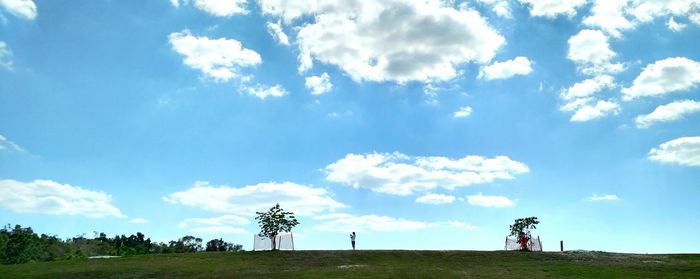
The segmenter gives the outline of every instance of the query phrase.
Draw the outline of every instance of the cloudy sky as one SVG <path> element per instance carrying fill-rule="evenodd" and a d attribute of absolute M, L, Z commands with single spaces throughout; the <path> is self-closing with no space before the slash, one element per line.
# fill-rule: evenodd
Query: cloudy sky
<path fill-rule="evenodd" d="M 356 231 L 360 249 L 502 249 L 508 226 L 517 217 L 537 216 L 542 221 L 535 233 L 541 236 L 545 250 L 556 250 L 561 239 L 567 248 L 629 252 L 699 252 L 700 218 L 700 9 L 700 0 L 475 0 L 463 1 L 417 0 L 358 1 L 215 0 L 91 1 L 0 0 L 0 222 L 31 226 L 37 231 L 67 237 L 97 231 L 123 235 L 141 231 L 154 240 L 170 240 L 190 233 L 207 239 L 222 237 L 250 249 L 257 227 L 253 215 L 277 202 L 301 217 L 294 240 L 298 249 L 349 249 L 349 232 Z"/>

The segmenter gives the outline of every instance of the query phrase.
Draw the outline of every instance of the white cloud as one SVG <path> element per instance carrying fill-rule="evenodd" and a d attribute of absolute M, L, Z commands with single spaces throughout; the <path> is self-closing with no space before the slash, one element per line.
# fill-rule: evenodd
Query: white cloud
<path fill-rule="evenodd" d="M 589 198 L 589 201 L 614 201 L 619 200 L 619 197 L 615 195 L 610 194 L 602 195 L 597 195 L 595 194 Z"/>
<path fill-rule="evenodd" d="M 454 196 L 441 194 L 434 194 L 430 193 L 416 198 L 415 202 L 419 203 L 430 204 L 448 204 L 454 202 L 455 198 Z"/>
<path fill-rule="evenodd" d="M 676 22 L 672 16 L 667 23 L 668 28 L 673 31 L 675 32 L 679 32 L 686 28 L 687 26 L 687 24 L 679 23 Z"/>
<path fill-rule="evenodd" d="M 0 42 L 0 67 L 4 68 L 11 71 L 13 69 L 13 65 L 12 58 L 13 55 L 11 51 L 7 46 L 5 42 L 1 41 Z"/>
<path fill-rule="evenodd" d="M 310 187 L 289 182 L 279 183 L 270 182 L 240 187 L 220 186 L 213 186 L 205 182 L 196 182 L 191 188 L 184 191 L 173 193 L 163 198 L 167 202 L 195 207 L 203 210 L 248 216 L 254 215 L 255 211 L 264 211 L 278 203 L 285 209 L 300 215 L 311 215 L 346 207 L 345 205 L 334 200 L 326 189 Z"/>
<path fill-rule="evenodd" d="M 35 19 L 37 15 L 37 8 L 35 3 L 31 0 L 0 0 L 0 5 L 7 11 L 13 15 L 19 17 L 29 20 Z"/>
<path fill-rule="evenodd" d="M 573 17 L 576 13 L 576 9 L 586 4 L 587 0 L 517 0 L 523 4 L 528 4 L 530 7 L 530 12 L 531 16 L 536 16 L 550 18 L 554 18 L 558 16 L 563 15 L 569 17 Z"/>
<path fill-rule="evenodd" d="M 495 31 L 479 13 L 468 8 L 456 9 L 438 1 L 420 1 L 398 0 L 374 1 L 352 1 L 332 0 L 319 2 L 311 1 L 260 0 L 263 13 L 282 18 L 287 23 L 293 23 L 295 19 L 305 15 L 314 19 L 295 27 L 298 32 L 296 37 L 300 53 L 300 73 L 310 69 L 315 61 L 336 66 L 343 70 L 355 81 L 390 81 L 402 83 L 413 81 L 442 81 L 451 79 L 458 75 L 457 65 L 471 62 L 488 63 L 506 40 Z"/>
<path fill-rule="evenodd" d="M 584 18 L 583 23 L 590 27 L 599 28 L 614 37 L 621 37 L 621 31 L 629 30 L 634 28 L 636 25 L 625 17 L 625 10 L 628 1 L 596 0 L 591 10 L 590 15 Z"/>
<path fill-rule="evenodd" d="M 137 224 L 145 224 L 149 222 L 148 220 L 140 217 L 135 217 L 137 218 L 132 218 L 130 221 L 130 223 Z"/>
<path fill-rule="evenodd" d="M 290 93 L 279 85 L 269 86 L 261 84 L 257 84 L 256 86 L 244 86 L 240 89 L 244 92 L 248 94 L 259 98 L 264 99 L 268 97 L 282 97 Z"/>
<path fill-rule="evenodd" d="M 686 91 L 696 87 L 700 82 L 700 63 L 683 57 L 677 57 L 673 58 L 668 58 L 657 61 L 645 67 L 638 77 L 633 82 L 631 87 L 622 89 L 624 99 L 627 100 L 648 96 L 657 96 L 680 91 Z"/>
<path fill-rule="evenodd" d="M 11 141 L 7 139 L 7 138 L 0 134 L 0 151 L 6 150 L 7 151 L 25 152 L 25 151 L 22 147 Z"/>
<path fill-rule="evenodd" d="M 196 8 L 209 14 L 214 16 L 223 17 L 229 17 L 236 14 L 247 14 L 248 12 L 245 6 L 248 0 L 170 0 L 172 5 L 177 8 L 179 8 L 181 4 L 186 5 L 191 2 Z"/>
<path fill-rule="evenodd" d="M 595 0 L 590 15 L 583 19 L 584 24 L 591 27 L 599 28 L 612 36 L 617 37 L 621 37 L 621 32 L 635 29 L 639 24 L 651 22 L 656 18 L 668 16 L 687 17 L 691 20 L 700 13 L 700 2 L 695 0 L 662 0 L 658 1 L 640 0 L 610 1 L 611 0 Z M 675 21 L 671 19 L 669 22 L 669 28 L 676 32 L 670 23 Z"/>
<path fill-rule="evenodd" d="M 616 87 L 613 77 L 608 75 L 600 75 L 575 84 L 569 88 L 561 92 L 560 97 L 564 102 L 560 109 L 563 111 L 576 111 L 570 121 L 586 121 L 612 114 L 616 114 L 619 110 L 619 105 L 610 101 L 602 101 L 598 100 L 595 94 L 605 89 L 612 89 Z"/>
<path fill-rule="evenodd" d="M 577 65 L 577 70 L 584 74 L 593 77 L 577 83 L 561 93 L 560 98 L 566 102 L 561 108 L 562 111 L 576 111 L 569 120 L 573 122 L 579 122 L 588 121 L 610 115 L 615 115 L 619 113 L 620 107 L 614 100 L 600 100 L 595 94 L 605 89 L 612 89 L 616 87 L 614 79 L 610 74 L 618 73 L 624 69 L 624 65 L 620 63 L 614 63 L 612 60 L 616 57 L 616 53 L 610 48 L 607 37 L 602 31 L 586 29 L 571 37 L 568 41 L 569 49 L 567 57 Z"/>
<path fill-rule="evenodd" d="M 305 79 L 305 84 L 306 88 L 311 90 L 312 95 L 320 95 L 327 92 L 331 90 L 333 86 L 331 82 L 328 74 L 324 72 L 319 76 L 310 76 Z"/>
<path fill-rule="evenodd" d="M 328 220 L 316 226 L 313 228 L 320 231 L 337 232 L 346 232 L 348 233 L 353 231 L 360 232 L 366 232 L 370 231 L 381 232 L 399 232 L 420 230 L 432 227 L 436 224 L 426 222 L 409 220 L 384 216 L 371 215 L 355 216 L 346 214 L 327 217 L 329 216 L 321 216 L 321 220 Z"/>
<path fill-rule="evenodd" d="M 453 114 L 453 118 L 464 118 L 470 116 L 472 112 L 472 108 L 469 106 L 464 106 L 466 107 L 461 107 L 456 111 Z"/>
<path fill-rule="evenodd" d="M 327 180 L 344 184 L 356 188 L 365 188 L 377 192 L 398 195 L 407 195 L 417 192 L 426 192 L 438 188 L 450 189 L 477 184 L 489 183 L 501 179 L 513 179 L 516 174 L 526 173 L 530 171 L 525 164 L 512 160 L 505 156 L 500 156 L 489 158 L 478 156 L 468 156 L 458 159 L 452 159 L 445 157 L 412 157 L 397 152 L 393 153 L 348 154 L 343 158 L 327 166 Z"/>
<path fill-rule="evenodd" d="M 585 105 L 578 109 L 575 114 L 571 117 L 570 121 L 575 122 L 583 122 L 592 120 L 600 118 L 609 115 L 615 115 L 619 113 L 620 108 L 619 104 L 612 101 L 608 101 L 600 100 L 594 105 Z"/>
<path fill-rule="evenodd" d="M 649 160 L 665 163 L 673 163 L 686 166 L 700 166 L 700 136 L 694 137 L 685 137 L 679 138 L 663 143 L 657 148 L 652 148 L 649 153 Z"/>
<path fill-rule="evenodd" d="M 490 6 L 493 12 L 497 14 L 498 16 L 506 18 L 510 18 L 512 17 L 510 5 L 509 6 L 508 0 L 478 0 L 476 1 Z"/>
<path fill-rule="evenodd" d="M 210 226 L 216 226 L 239 225 L 246 225 L 250 223 L 250 222 L 247 218 L 235 215 L 228 214 L 222 216 L 207 218 L 189 218 L 185 219 L 179 223 L 179 227 L 186 227 L 203 225 Z"/>
<path fill-rule="evenodd" d="M 612 76 L 606 75 L 601 75 L 593 78 L 582 81 L 575 84 L 561 93 L 560 97 L 566 101 L 570 101 L 582 98 L 585 98 L 593 96 L 596 93 L 604 89 L 613 89 L 616 85 Z"/>
<path fill-rule="evenodd" d="M 658 122 L 668 122 L 678 120 L 689 114 L 695 113 L 700 111 L 700 103 L 692 100 L 680 100 L 664 105 L 660 105 L 652 112 L 648 114 L 638 116 L 635 120 L 636 126 L 639 128 L 647 128 Z"/>
<path fill-rule="evenodd" d="M 187 30 L 182 31 L 169 34 L 169 41 L 173 49 L 184 57 L 184 64 L 194 69 L 200 70 L 207 76 L 218 82 L 226 82 L 239 76 L 238 71 L 240 67 L 248 67 L 256 65 L 262 62 L 260 55 L 256 52 L 249 49 L 243 48 L 240 42 L 236 40 L 223 38 L 215 39 L 194 36 Z"/>
<path fill-rule="evenodd" d="M 666 0 L 660 1 L 638 0 L 634 0 L 629 2 L 626 12 L 640 22 L 650 22 L 655 19 L 653 18 L 671 15 L 682 16 L 695 12 L 700 11 L 700 2 L 696 0 Z"/>
<path fill-rule="evenodd" d="M 502 196 L 490 196 L 479 194 L 466 197 L 469 204 L 477 206 L 498 208 L 511 207 L 515 205 L 515 202 L 506 197 Z"/>
<path fill-rule="evenodd" d="M 482 67 L 482 68 L 477 78 L 483 78 L 487 80 L 502 79 L 506 79 L 516 75 L 529 75 L 532 71 L 531 63 L 527 57 L 520 56 L 513 59 L 502 62 L 495 62 L 490 65 Z"/>
<path fill-rule="evenodd" d="M 568 41 L 569 49 L 567 57 L 577 64 L 577 69 L 585 74 L 594 76 L 604 74 L 610 74 L 617 73 L 624 70 L 624 65 L 617 63 L 612 63 L 612 59 L 617 55 L 610 47 L 607 36 L 602 32 L 598 30 L 594 30 L 586 29 L 571 37 Z"/>
<path fill-rule="evenodd" d="M 23 182 L 12 180 L 0 180 L 0 189 L 2 189 L 2 195 L 0 195 L 0 205 L 15 212 L 26 213 L 38 213 L 56 215 L 83 215 L 91 218 L 114 217 L 122 218 L 126 217 L 112 203 L 111 196 L 103 192 L 87 190 L 79 187 L 66 184 L 62 184 L 49 180 L 37 180 L 30 182 Z"/>
<path fill-rule="evenodd" d="M 691 14 L 689 17 L 689 20 L 693 23 L 697 25 L 700 25 L 700 12 L 696 12 L 698 13 Z"/>
<path fill-rule="evenodd" d="M 289 45 L 289 40 L 287 36 L 282 29 L 282 28 L 279 23 L 267 22 L 266 26 L 268 31 L 273 38 L 278 42 L 283 45 Z"/>

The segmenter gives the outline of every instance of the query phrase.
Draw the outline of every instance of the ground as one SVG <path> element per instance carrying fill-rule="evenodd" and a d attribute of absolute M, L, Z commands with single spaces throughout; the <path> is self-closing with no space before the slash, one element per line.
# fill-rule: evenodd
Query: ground
<path fill-rule="evenodd" d="M 136 278 L 146 277 L 221 278 L 423 278 L 661 278 L 700 278 L 700 254 L 647 255 L 594 252 L 567 252 L 447 251 L 292 251 L 260 252 L 206 252 L 198 253 L 146 255 L 107 259 L 89 259 L 8 265 L 0 265 L 0 277 L 5 278 Z"/>

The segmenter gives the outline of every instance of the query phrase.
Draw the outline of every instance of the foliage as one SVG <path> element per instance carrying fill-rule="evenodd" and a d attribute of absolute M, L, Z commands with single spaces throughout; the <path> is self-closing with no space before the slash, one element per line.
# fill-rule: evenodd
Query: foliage
<path fill-rule="evenodd" d="M 0 264 L 13 264 L 42 261 L 49 261 L 71 259 L 80 259 L 92 256 L 105 255 L 124 256 L 159 253 L 179 253 L 198 252 L 203 250 L 201 237 L 185 236 L 175 241 L 154 243 L 141 232 L 128 236 L 124 235 L 117 235 L 112 238 L 107 237 L 105 233 L 94 232 L 93 239 L 81 235 L 63 240 L 54 235 L 38 235 L 29 227 L 24 227 L 17 225 L 13 228 L 9 224 L 0 230 Z M 220 251 L 242 251 L 242 245 L 227 243 L 220 239 L 216 243 L 225 249 Z"/>
<path fill-rule="evenodd" d="M 229 243 L 224 241 L 221 239 L 213 239 L 208 242 L 207 242 L 205 251 L 228 251 L 235 252 L 242 251 L 242 245 L 238 244 Z"/>
<path fill-rule="evenodd" d="M 531 230 L 536 229 L 536 225 L 540 223 L 539 222 L 536 217 L 529 217 L 525 218 L 520 218 L 515 220 L 513 225 L 510 225 L 510 236 L 514 236 L 517 237 L 517 240 L 520 245 L 522 250 L 528 250 L 527 244 L 531 237 Z"/>
<path fill-rule="evenodd" d="M 285 211 L 280 207 L 279 202 L 266 212 L 256 212 L 257 216 L 256 219 L 257 219 L 261 229 L 259 236 L 267 237 L 271 239 L 271 246 L 273 250 L 276 250 L 276 236 L 281 232 L 290 232 L 292 228 L 299 224 L 299 223 L 295 217 L 293 212 Z"/>

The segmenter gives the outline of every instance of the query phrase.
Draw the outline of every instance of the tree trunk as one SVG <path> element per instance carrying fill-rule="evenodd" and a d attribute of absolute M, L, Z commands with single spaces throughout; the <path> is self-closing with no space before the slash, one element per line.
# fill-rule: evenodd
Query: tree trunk
<path fill-rule="evenodd" d="M 272 249 L 271 249 L 272 251 L 277 250 L 276 243 L 276 235 L 273 235 L 271 238 Z"/>

